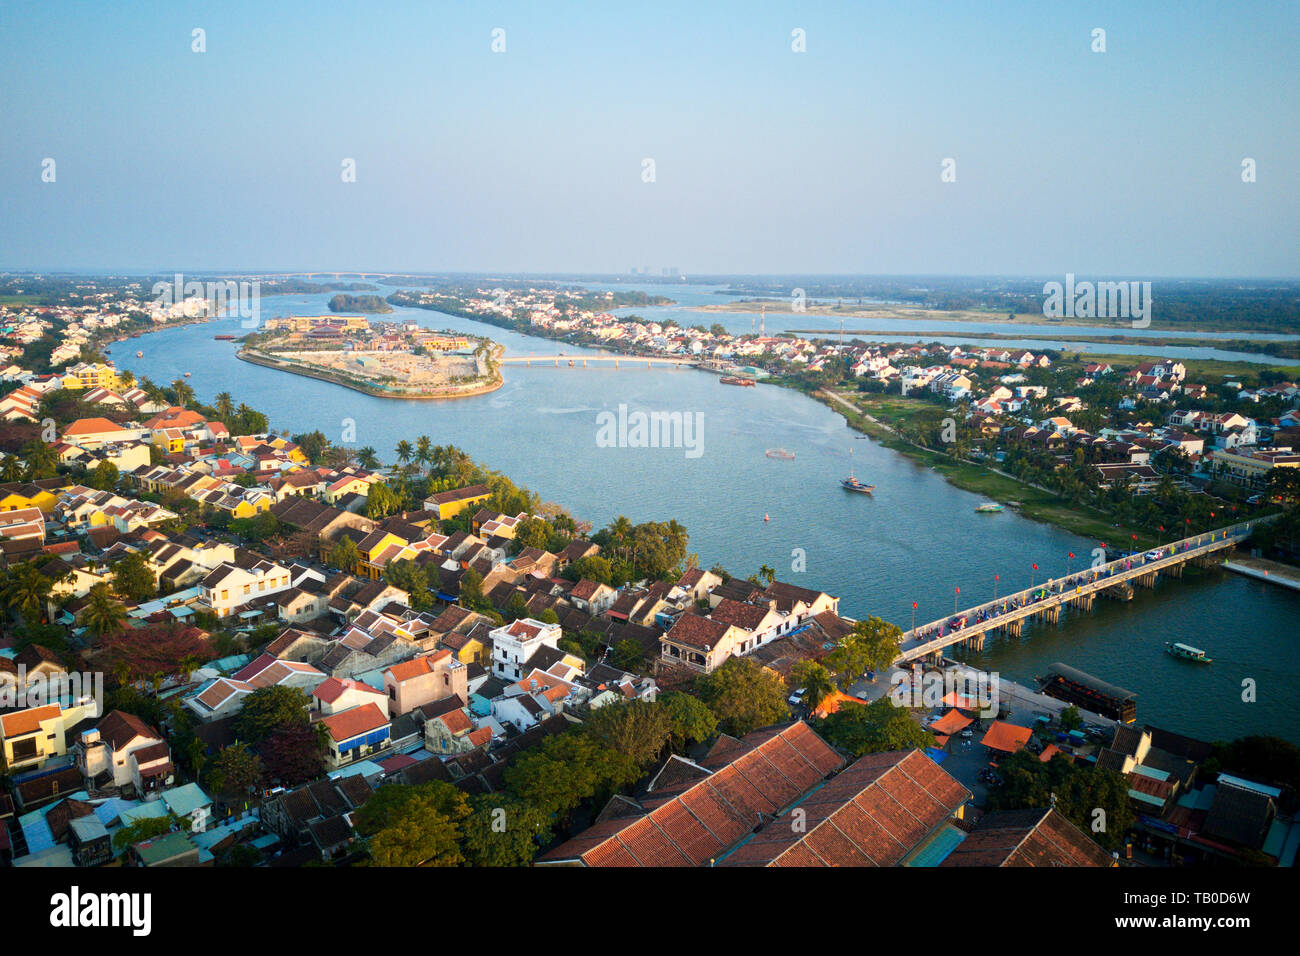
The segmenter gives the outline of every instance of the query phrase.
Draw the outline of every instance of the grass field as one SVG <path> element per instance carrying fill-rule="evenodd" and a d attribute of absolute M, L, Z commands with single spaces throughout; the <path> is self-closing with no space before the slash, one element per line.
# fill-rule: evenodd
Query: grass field
<path fill-rule="evenodd" d="M 1054 493 L 1040 489 L 977 463 L 956 460 L 944 453 L 915 446 L 899 437 L 890 428 L 927 411 L 943 413 L 935 405 L 915 399 L 840 391 L 839 396 L 865 412 L 854 415 L 839 402 L 822 398 L 830 407 L 844 414 L 851 426 L 871 436 L 882 444 L 935 471 L 955 486 L 1003 503 L 1018 502 L 1018 511 L 1024 516 L 1057 526 L 1083 536 L 1105 541 L 1137 534 L 1140 547 L 1152 547 L 1159 542 L 1142 529 L 1119 527 L 1111 517 L 1093 508 L 1077 506 Z"/>

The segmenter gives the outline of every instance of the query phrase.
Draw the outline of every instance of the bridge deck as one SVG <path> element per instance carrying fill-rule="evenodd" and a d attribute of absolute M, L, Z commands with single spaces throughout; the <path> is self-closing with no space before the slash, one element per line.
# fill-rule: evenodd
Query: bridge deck
<path fill-rule="evenodd" d="M 1253 521 L 1194 536 L 1154 549 L 1164 552 L 1164 557 L 1148 560 L 1144 554 L 1136 554 L 1062 577 L 1048 580 L 1039 585 L 971 607 L 903 633 L 896 665 L 921 658 L 987 632 L 1104 591 L 1117 585 L 1174 567 L 1194 558 L 1206 556 L 1234 546 L 1249 535 Z M 967 625 L 952 628 L 950 622 L 965 617 Z"/>

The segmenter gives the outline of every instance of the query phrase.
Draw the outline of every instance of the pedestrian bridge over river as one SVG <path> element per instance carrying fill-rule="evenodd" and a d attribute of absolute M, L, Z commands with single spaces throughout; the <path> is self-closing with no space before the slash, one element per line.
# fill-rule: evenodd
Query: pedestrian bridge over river
<path fill-rule="evenodd" d="M 498 360 L 498 364 L 507 365 L 570 367 L 578 368 L 591 366 L 595 367 L 632 368 L 659 366 L 697 367 L 702 364 L 699 358 L 686 358 L 637 356 L 624 354 L 614 355 L 583 355 L 567 356 L 561 353 L 557 355 L 536 355 L 504 357 Z"/>
<path fill-rule="evenodd" d="M 969 608 L 903 633 L 899 653 L 894 662 L 896 666 L 927 659 L 937 663 L 944 650 L 959 644 L 980 650 L 986 634 L 999 631 L 1018 637 L 1025 621 L 1035 619 L 1056 624 L 1063 607 L 1089 612 L 1097 595 L 1124 601 L 1132 599 L 1134 586 L 1152 588 L 1160 575 L 1179 577 L 1188 562 L 1203 566 L 1223 559 L 1225 553 L 1249 536 L 1251 529 L 1269 517 L 1200 534 L 1061 577 Z"/>

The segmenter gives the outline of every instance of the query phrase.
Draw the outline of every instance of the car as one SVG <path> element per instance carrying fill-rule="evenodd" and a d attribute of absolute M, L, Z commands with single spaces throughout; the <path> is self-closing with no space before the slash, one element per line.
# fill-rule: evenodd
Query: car
<path fill-rule="evenodd" d="M 1163 556 L 1163 552 L 1160 550 L 1151 550 L 1146 553 L 1145 558 L 1148 560 L 1157 560 Z"/>
<path fill-rule="evenodd" d="M 972 738 L 973 734 L 971 730 L 967 729 L 962 730 L 960 736 L 967 739 Z"/>
<path fill-rule="evenodd" d="M 788 701 L 791 704 L 801 704 L 806 694 L 807 688 L 798 688 L 794 693 L 789 696 Z"/>

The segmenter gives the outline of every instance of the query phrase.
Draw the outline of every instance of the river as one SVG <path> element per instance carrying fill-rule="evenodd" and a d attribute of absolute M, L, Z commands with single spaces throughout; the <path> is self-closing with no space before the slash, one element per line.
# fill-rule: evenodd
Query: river
<path fill-rule="evenodd" d="M 338 443 L 349 422 L 355 423 L 355 445 L 370 445 L 388 462 L 398 441 L 428 434 L 435 444 L 452 444 L 600 527 L 621 513 L 636 521 L 677 519 L 687 527 L 703 567 L 720 562 L 734 574 L 747 575 L 768 563 L 783 580 L 836 593 L 847 616 L 878 615 L 908 628 L 916 600 L 918 624 L 950 613 L 958 586 L 963 606 L 992 596 L 996 571 L 1002 590 L 1028 586 L 1036 562 L 1038 578 L 1066 572 L 1069 552 L 1087 556 L 1098 543 L 1012 513 L 977 515 L 980 497 L 955 488 L 929 470 L 852 432 L 838 413 L 800 394 L 773 386 L 729 388 L 708 372 L 659 368 L 505 367 L 505 386 L 489 395 L 446 402 L 383 400 L 331 384 L 240 362 L 233 342 L 214 341 L 214 334 L 241 332 L 238 319 L 161 330 L 112 347 L 117 364 L 163 385 L 189 372 L 197 397 L 208 403 L 221 390 L 267 413 L 273 426 L 299 432 L 318 429 Z M 993 638 L 971 661 L 1026 682 L 1058 659 L 1137 692 L 1139 720 L 1208 740 L 1270 732 L 1300 742 L 1300 718 L 1289 698 L 1300 682 L 1300 655 L 1295 655 L 1300 594 L 1215 570 L 1166 581 L 1127 604 L 1098 601 L 1094 613 L 1053 627 L 1028 626 L 1020 639 Z M 623 404 L 632 410 L 701 414 L 699 455 L 686 448 L 598 447 L 597 415 Z M 381 317 L 491 336 L 513 355 L 593 352 L 426 310 L 400 308 Z M 264 297 L 262 316 L 327 313 L 327 294 Z M 1167 639 L 1205 647 L 1216 663 L 1204 668 L 1178 661 L 1161 652 Z M 875 496 L 847 494 L 837 486 L 852 464 L 858 476 L 877 485 Z M 1242 703 L 1241 681 L 1257 681 L 1258 702 Z M 792 462 L 764 456 L 772 447 L 794 452 Z M 662 293 L 680 299 L 680 289 L 666 286 Z"/>

